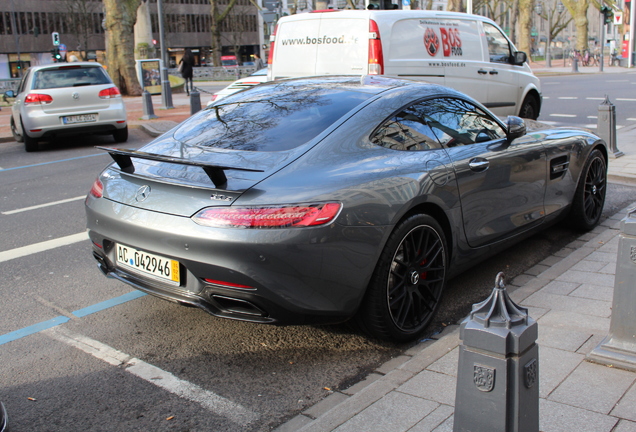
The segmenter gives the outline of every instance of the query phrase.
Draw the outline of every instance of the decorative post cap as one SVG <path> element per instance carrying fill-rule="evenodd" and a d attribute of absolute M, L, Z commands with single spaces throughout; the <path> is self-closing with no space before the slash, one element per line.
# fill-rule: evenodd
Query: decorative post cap
<path fill-rule="evenodd" d="M 502 271 L 496 275 L 495 286 L 490 296 L 482 302 L 474 305 L 470 315 L 470 319 L 480 323 L 486 328 L 491 326 L 496 327 L 504 327 L 508 329 L 514 326 L 521 325 L 528 325 L 528 309 L 517 305 L 511 300 L 505 287 L 505 276 Z"/>

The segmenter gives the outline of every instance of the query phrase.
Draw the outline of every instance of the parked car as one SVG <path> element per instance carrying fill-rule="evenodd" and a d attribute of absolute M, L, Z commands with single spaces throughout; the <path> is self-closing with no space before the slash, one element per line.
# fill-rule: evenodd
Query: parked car
<path fill-rule="evenodd" d="M 24 142 L 26 152 L 36 151 L 40 140 L 48 139 L 62 136 L 93 133 L 98 134 L 110 134 L 118 144 L 127 141 L 128 133 L 126 111 L 120 92 L 101 65 L 94 62 L 76 62 L 72 63 L 59 63 L 30 67 L 25 73 L 16 92 L 10 91 L 6 92 L 7 97 L 15 97 L 10 124 L 14 139 L 19 142 Z"/>
<path fill-rule="evenodd" d="M 528 65 L 526 53 L 520 52 L 493 20 L 483 16 L 443 11 L 421 10 L 334 10 L 315 13 L 298 14 L 282 17 L 277 23 L 275 34 L 271 38 L 269 80 L 293 77 L 324 75 L 383 75 L 431 82 L 448 86 L 471 96 L 500 116 L 513 115 L 534 119 L 539 116 L 542 100 L 539 80 Z"/>
<path fill-rule="evenodd" d="M 246 77 L 238 80 L 216 93 L 212 95 L 210 100 L 207 105 L 211 105 L 212 103 L 229 95 L 261 83 L 267 81 L 267 68 L 263 68 Z"/>
<path fill-rule="evenodd" d="M 166 300 L 201 308 L 213 315 L 257 323 L 288 324 L 338 322 L 354 318 L 368 334 L 397 342 L 419 338 L 434 315 L 448 279 L 531 234 L 563 218 L 585 230 L 598 225 L 606 196 L 607 145 L 590 131 L 548 127 L 527 133 L 524 120 L 510 116 L 504 123 L 476 101 L 456 91 L 438 85 L 374 77 L 332 77 L 276 80 L 224 98 L 138 150 L 104 148 L 115 160 L 97 177 L 86 199 L 87 226 L 97 264 L 104 274 Z"/>

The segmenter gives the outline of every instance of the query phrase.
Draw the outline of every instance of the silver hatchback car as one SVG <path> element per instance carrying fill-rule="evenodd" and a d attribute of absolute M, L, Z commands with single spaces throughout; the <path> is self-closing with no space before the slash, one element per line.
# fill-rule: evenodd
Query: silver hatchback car
<path fill-rule="evenodd" d="M 101 65 L 93 62 L 78 62 L 74 63 L 57 63 L 32 67 L 27 70 L 16 92 L 9 91 L 5 95 L 16 98 L 12 107 L 11 128 L 15 141 L 24 142 L 26 152 L 36 151 L 40 140 L 75 134 L 111 134 L 118 143 L 127 141 L 128 133 L 126 110 L 120 92 Z"/>

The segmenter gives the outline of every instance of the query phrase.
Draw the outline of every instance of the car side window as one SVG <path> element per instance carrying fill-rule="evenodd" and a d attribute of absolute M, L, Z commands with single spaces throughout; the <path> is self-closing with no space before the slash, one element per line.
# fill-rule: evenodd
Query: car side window
<path fill-rule="evenodd" d="M 440 149 L 441 145 L 432 129 L 428 126 L 427 122 L 424 118 L 426 107 L 422 103 L 418 103 L 407 108 L 394 115 L 382 124 L 379 129 L 375 132 L 371 139 L 372 143 L 391 149 L 405 151 L 419 151 L 435 149 Z"/>
<path fill-rule="evenodd" d="M 489 141 L 506 137 L 506 132 L 488 113 L 471 103 L 460 99 L 450 98 L 437 98 L 426 102 L 428 109 L 426 120 L 440 142 L 447 148 Z"/>
<path fill-rule="evenodd" d="M 510 48 L 510 44 L 504 35 L 497 28 L 492 25 L 487 23 L 483 23 L 486 39 L 487 39 L 490 61 L 497 63 L 511 63 L 512 54 Z"/>

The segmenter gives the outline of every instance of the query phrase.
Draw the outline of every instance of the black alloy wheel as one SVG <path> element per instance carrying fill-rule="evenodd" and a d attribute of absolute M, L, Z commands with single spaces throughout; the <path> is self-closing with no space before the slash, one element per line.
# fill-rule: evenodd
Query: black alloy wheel
<path fill-rule="evenodd" d="M 604 158 L 599 150 L 594 150 L 590 155 L 584 167 L 574 198 L 571 217 L 571 221 L 575 226 L 584 230 L 589 230 L 595 227 L 599 223 L 603 210 L 607 189 L 607 166 Z"/>
<path fill-rule="evenodd" d="M 442 229 L 435 219 L 428 215 L 418 214 L 409 217 L 400 223 L 393 232 L 382 254 L 373 276 L 359 319 L 364 329 L 372 335 L 379 338 L 399 342 L 409 341 L 418 337 L 428 325 L 436 313 L 446 280 L 447 253 L 446 240 Z"/>

